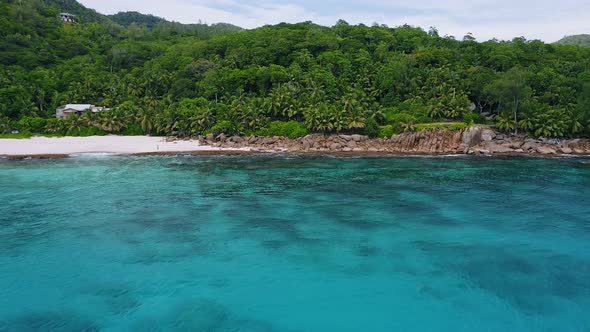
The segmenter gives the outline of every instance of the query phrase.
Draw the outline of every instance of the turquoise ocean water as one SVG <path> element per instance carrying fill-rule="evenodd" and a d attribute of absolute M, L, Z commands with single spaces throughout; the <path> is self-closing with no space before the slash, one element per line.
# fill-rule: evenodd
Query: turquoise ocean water
<path fill-rule="evenodd" d="M 587 159 L 398 158 L 352 159 L 284 157 L 109 157 L 81 157 L 59 160 L 0 161 L 0 331 L 546 331 L 590 331 L 590 166 Z"/>

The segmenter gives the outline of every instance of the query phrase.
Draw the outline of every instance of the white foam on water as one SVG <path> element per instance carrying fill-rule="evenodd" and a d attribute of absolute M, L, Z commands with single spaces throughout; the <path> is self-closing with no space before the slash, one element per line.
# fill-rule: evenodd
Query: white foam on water
<path fill-rule="evenodd" d="M 71 154 L 68 156 L 73 157 L 80 157 L 85 158 L 83 157 L 90 158 L 97 158 L 104 157 L 117 156 L 122 155 L 117 153 L 101 152 L 85 152 L 83 153 L 77 153 Z"/>

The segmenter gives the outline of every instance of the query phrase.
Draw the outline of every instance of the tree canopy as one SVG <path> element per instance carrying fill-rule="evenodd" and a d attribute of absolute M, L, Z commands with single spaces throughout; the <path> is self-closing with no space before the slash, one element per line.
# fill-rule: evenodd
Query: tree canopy
<path fill-rule="evenodd" d="M 242 30 L 229 24 L 204 24 L 184 25 L 137 13 L 119 14 L 107 17 L 85 8 L 73 0 L 8 0 L 0 3 L 0 130 L 18 129 L 62 134 L 101 133 L 108 132 L 188 136 L 209 133 L 277 133 L 281 127 L 296 132 L 356 132 L 376 136 L 384 130 L 411 130 L 413 124 L 444 121 L 487 122 L 509 132 L 521 132 L 538 136 L 588 136 L 590 132 L 590 48 L 571 45 L 551 44 L 519 38 L 508 41 L 492 40 L 478 43 L 470 34 L 461 40 L 406 25 L 397 27 L 352 25 L 340 20 L 333 28 L 310 23 L 270 25 L 251 30 Z M 53 119 L 56 107 L 68 103 L 85 103 L 108 106 L 114 110 L 65 120 Z M 76 23 L 63 23 L 57 15 L 66 9 L 76 15 Z"/>
<path fill-rule="evenodd" d="M 590 47 L 590 35 L 588 34 L 579 34 L 581 35 L 577 35 L 567 36 L 558 41 L 557 44 L 570 45 L 577 45 Z"/>

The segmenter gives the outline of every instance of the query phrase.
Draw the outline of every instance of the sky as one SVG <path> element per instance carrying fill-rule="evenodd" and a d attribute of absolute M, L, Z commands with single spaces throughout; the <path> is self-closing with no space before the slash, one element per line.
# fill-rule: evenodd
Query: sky
<path fill-rule="evenodd" d="M 363 23 L 370 26 L 374 23 L 385 24 L 391 27 L 407 24 L 424 28 L 436 27 L 441 35 L 451 35 L 461 40 L 468 32 L 481 41 L 494 38 L 506 40 L 522 36 L 528 39 L 538 39 L 548 42 L 554 42 L 566 35 L 590 33 L 590 20 L 588 16 L 590 9 L 590 1 L 586 0 L 412 0 L 262 0 L 255 1 L 243 0 L 80 0 L 82 4 L 104 14 L 112 14 L 122 11 L 137 11 L 162 17 L 168 20 L 184 23 L 216 23 L 220 22 L 229 23 L 246 28 L 253 28 L 269 24 L 277 24 L 283 22 L 294 23 L 308 21 L 328 26 L 334 25 L 341 18 L 352 24 Z"/>

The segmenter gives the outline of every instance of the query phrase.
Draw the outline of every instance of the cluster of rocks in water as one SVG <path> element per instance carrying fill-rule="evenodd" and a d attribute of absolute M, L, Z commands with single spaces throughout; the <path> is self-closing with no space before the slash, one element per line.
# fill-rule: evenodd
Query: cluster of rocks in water
<path fill-rule="evenodd" d="M 511 136 L 497 133 L 491 129 L 482 127 L 473 127 L 456 131 L 441 129 L 399 134 L 388 138 L 371 138 L 361 135 L 330 135 L 314 134 L 295 139 L 276 136 L 271 137 L 253 136 L 228 136 L 221 134 L 216 136 L 211 134 L 204 137 L 199 137 L 199 143 L 229 149 L 241 149 L 246 148 L 254 152 L 291 152 L 361 154 L 371 153 L 398 154 L 538 154 L 542 155 L 577 154 L 590 154 L 590 140 L 584 139 L 561 140 L 541 138 L 536 139 L 517 135 Z"/>

